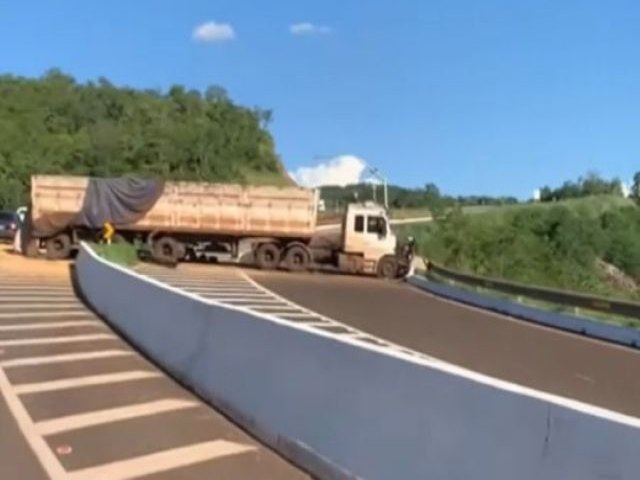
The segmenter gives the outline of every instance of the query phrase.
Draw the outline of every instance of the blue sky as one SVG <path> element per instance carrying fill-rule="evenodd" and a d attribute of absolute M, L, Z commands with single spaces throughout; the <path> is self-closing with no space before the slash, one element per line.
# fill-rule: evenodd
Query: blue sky
<path fill-rule="evenodd" d="M 223 86 L 240 103 L 271 108 L 274 112 L 273 132 L 280 155 L 290 170 L 327 161 L 326 157 L 354 154 L 379 167 L 391 181 L 413 187 L 432 181 L 449 193 L 509 194 L 526 197 L 541 184 L 557 184 L 591 170 L 628 180 L 640 166 L 640 3 L 629 0 L 481 0 L 336 0 L 220 1 L 112 0 L 107 2 L 0 0 L 0 71 L 34 77 L 55 66 L 83 80 L 105 76 L 117 84 L 164 89 L 175 83 L 202 89 L 214 84 Z M 194 28 L 211 21 L 227 25 L 227 40 L 195 41 Z M 305 21 L 322 28 L 294 36 L 288 28 Z"/>

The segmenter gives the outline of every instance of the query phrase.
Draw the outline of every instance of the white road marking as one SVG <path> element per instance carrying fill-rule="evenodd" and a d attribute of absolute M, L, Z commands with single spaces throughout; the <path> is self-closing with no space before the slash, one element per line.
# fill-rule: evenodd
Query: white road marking
<path fill-rule="evenodd" d="M 114 462 L 107 464 L 75 471 L 70 473 L 67 478 L 71 480 L 127 480 L 162 472 L 219 458 L 243 453 L 255 450 L 255 447 L 222 440 L 216 440 L 168 450 L 138 457 Z"/>
<path fill-rule="evenodd" d="M 247 292 L 251 293 L 257 291 L 249 285 L 233 286 L 195 286 L 185 285 L 173 282 L 164 282 L 175 287 L 184 289 L 188 289 L 194 291 L 218 291 L 225 292 L 230 291 Z"/>
<path fill-rule="evenodd" d="M 42 323 L 28 323 L 4 325 L 0 325 L 0 332 L 5 331 L 15 331 L 40 330 L 75 327 L 82 326 L 89 326 L 104 327 L 103 323 L 93 320 L 79 320 L 75 321 L 50 322 Z"/>
<path fill-rule="evenodd" d="M 58 318 L 63 317 L 75 317 L 79 316 L 84 317 L 93 317 L 90 311 L 86 310 L 59 310 L 51 312 L 49 311 L 43 312 L 30 312 L 8 313 L 0 313 L 0 319 L 5 318 L 47 318 L 54 317 Z"/>
<path fill-rule="evenodd" d="M 74 293 L 74 290 L 68 286 L 64 285 L 50 285 L 46 286 L 44 285 L 18 284 L 0 284 L 0 292 L 14 291 L 35 292 L 39 291 L 60 292 L 67 292 Z"/>
<path fill-rule="evenodd" d="M 66 477 L 66 472 L 47 444 L 42 436 L 38 434 L 32 421 L 25 408 L 17 396 L 6 376 L 3 370 L 0 367 L 0 390 L 9 409 L 24 437 L 50 479 L 51 480 L 64 480 Z"/>
<path fill-rule="evenodd" d="M 35 424 L 36 431 L 42 435 L 50 435 L 62 432 L 79 429 L 131 419 L 184 409 L 199 406 L 197 402 L 179 399 L 166 399 L 139 404 L 78 414 L 42 421 Z"/>
<path fill-rule="evenodd" d="M 113 334 L 100 333 L 98 334 L 93 334 L 53 337 L 31 338 L 22 339 L 0 340 L 0 345 L 5 347 L 10 346 L 43 345 L 50 344 L 58 344 L 89 341 L 102 340 L 110 340 L 116 338 Z"/>
<path fill-rule="evenodd" d="M 14 391 L 18 394 L 25 394 L 55 391 L 81 387 L 109 384 L 153 378 L 162 376 L 159 372 L 151 371 L 135 370 L 133 371 L 95 375 L 43 382 L 22 384 L 14 385 Z"/>
<path fill-rule="evenodd" d="M 238 306 L 249 309 L 261 310 L 270 311 L 297 311 L 296 308 L 289 305 L 284 304 L 278 305 L 269 305 L 251 304 L 246 305 L 238 305 Z"/>
<path fill-rule="evenodd" d="M 20 303 L 26 306 L 29 306 L 29 302 L 50 302 L 54 304 L 63 303 L 67 303 L 71 302 L 78 303 L 77 298 L 73 295 L 62 295 L 40 296 L 35 297 L 30 295 L 15 295 L 7 296 L 0 294 L 0 302 L 15 302 Z"/>
<path fill-rule="evenodd" d="M 30 357 L 0 361 L 0 366 L 5 368 L 42 365 L 88 360 L 126 356 L 131 356 L 135 352 L 124 350 L 113 349 L 107 350 L 66 354 Z"/>
<path fill-rule="evenodd" d="M 215 300 L 219 302 L 230 303 L 234 304 L 236 303 L 255 302 L 253 303 L 267 304 L 280 303 L 279 300 L 266 297 L 263 300 L 255 298 L 244 298 L 212 297 L 208 297 L 208 296 L 204 298 L 210 298 Z"/>
<path fill-rule="evenodd" d="M 318 315 L 304 312 L 293 312 L 284 314 L 283 313 L 283 317 L 302 318 L 323 318 Z"/>
<path fill-rule="evenodd" d="M 73 302 L 47 303 L 31 303 L 27 305 L 23 304 L 9 303 L 0 303 L 0 310 L 19 309 L 27 309 L 29 310 L 33 309 L 38 310 L 51 309 L 63 307 L 83 307 L 83 304 L 78 301 Z"/>

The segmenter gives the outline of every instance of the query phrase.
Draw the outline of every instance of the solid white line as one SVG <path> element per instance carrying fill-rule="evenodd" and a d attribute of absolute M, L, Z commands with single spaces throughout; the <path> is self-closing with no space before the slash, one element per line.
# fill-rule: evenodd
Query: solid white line
<path fill-rule="evenodd" d="M 288 313 L 282 314 L 282 317 L 307 318 L 323 318 L 317 315 L 304 312 L 291 312 L 293 313 Z M 304 323 L 308 324 L 308 321 Z"/>
<path fill-rule="evenodd" d="M 220 458 L 252 451 L 256 447 L 222 440 L 216 440 L 158 452 L 130 459 L 122 460 L 103 465 L 70 472 L 67 480 L 127 480 L 139 477 L 145 476 Z"/>
<path fill-rule="evenodd" d="M 205 298 L 211 298 L 216 300 L 216 301 L 235 304 L 237 303 L 240 304 L 244 302 L 254 302 L 257 304 L 268 304 L 281 303 L 279 300 L 275 299 L 266 298 L 263 300 L 255 298 L 239 298 L 219 297 L 210 297 Z"/>
<path fill-rule="evenodd" d="M 66 477 L 66 472 L 47 444 L 42 436 L 36 432 L 34 425 L 30 417 L 25 408 L 13 390 L 3 370 L 0 368 L 0 390 L 9 409 L 25 439 L 46 473 L 50 480 L 64 480 Z"/>
<path fill-rule="evenodd" d="M 291 311 L 297 311 L 298 309 L 289 305 L 284 304 L 280 305 L 271 305 L 250 304 L 246 305 L 237 305 L 243 308 L 261 310 L 267 310 L 284 311 L 282 310 Z"/>
<path fill-rule="evenodd" d="M 73 415 L 42 421 L 35 424 L 36 431 L 42 435 L 50 435 L 62 432 L 79 429 L 131 419 L 146 416 L 150 416 L 173 411 L 198 406 L 197 402 L 187 400 L 175 399 L 166 399 L 128 406 L 89 412 L 81 414 Z"/>
<path fill-rule="evenodd" d="M 152 378 L 161 376 L 159 372 L 135 370 L 134 371 L 88 376 L 43 382 L 22 384 L 14 385 L 15 394 L 25 394 L 55 391 L 74 388 L 123 382 Z"/>
<path fill-rule="evenodd" d="M 272 299 L 274 298 L 263 293 L 255 293 L 233 294 L 228 294 L 224 292 L 219 294 L 219 298 L 238 299 L 244 299 L 251 298 L 262 299 L 260 298 L 268 299 Z M 216 294 L 211 296 L 208 296 L 208 298 L 217 298 Z"/>
<path fill-rule="evenodd" d="M 8 304 L 4 304 L 0 303 L 0 310 L 21 308 L 34 309 L 50 309 L 64 307 L 74 307 L 83 306 L 83 304 L 77 301 L 75 302 L 46 303 L 32 304 Z"/>
<path fill-rule="evenodd" d="M 71 362 L 86 360 L 98 359 L 125 356 L 130 356 L 135 353 L 131 351 L 114 349 L 112 350 L 106 350 L 90 352 L 86 352 L 45 356 L 31 357 L 0 361 L 0 366 L 5 368 L 29 366 Z"/>
<path fill-rule="evenodd" d="M 59 318 L 64 317 L 79 317 L 77 316 L 95 318 L 93 314 L 89 310 L 83 309 L 85 310 L 60 310 L 52 312 L 30 312 L 8 313 L 0 313 L 0 319 L 5 318 L 48 318 L 55 317 Z"/>
<path fill-rule="evenodd" d="M 236 285 L 208 285 L 202 284 L 198 285 L 178 283 L 167 283 L 175 287 L 188 289 L 199 290 L 203 289 L 222 290 L 252 290 L 251 286 L 245 283 Z"/>
<path fill-rule="evenodd" d="M 41 330 L 82 326 L 96 326 L 100 327 L 104 325 L 100 322 L 93 320 L 79 320 L 77 321 L 49 322 L 43 323 L 29 323 L 6 325 L 0 325 L 0 332 L 5 331 Z"/>
<path fill-rule="evenodd" d="M 0 346 L 17 346 L 34 345 L 57 344 L 101 340 L 118 338 L 111 334 L 100 333 L 98 334 L 74 335 L 73 336 L 55 337 L 31 338 L 22 339 L 0 340 Z"/>
<path fill-rule="evenodd" d="M 178 282 L 193 283 L 228 283 L 226 282 L 235 283 L 239 283 L 245 280 L 239 275 L 231 277 L 227 277 L 223 278 L 214 276 L 203 278 L 196 278 L 188 276 L 183 275 L 173 276 L 152 276 L 158 280 L 174 281 Z"/>

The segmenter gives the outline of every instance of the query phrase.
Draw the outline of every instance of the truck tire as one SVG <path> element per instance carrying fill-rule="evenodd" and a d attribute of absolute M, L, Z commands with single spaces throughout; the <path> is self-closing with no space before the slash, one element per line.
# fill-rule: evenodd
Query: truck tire
<path fill-rule="evenodd" d="M 308 270 L 311 262 L 311 256 L 307 248 L 301 245 L 294 245 L 287 250 L 284 259 L 286 267 L 289 271 L 299 272 Z"/>
<path fill-rule="evenodd" d="M 62 233 L 50 238 L 46 242 L 46 255 L 48 260 L 60 260 L 69 258 L 71 254 L 72 244 L 70 236 L 66 233 Z"/>
<path fill-rule="evenodd" d="M 178 241 L 170 237 L 162 237 L 153 242 L 153 256 L 159 261 L 173 264 L 178 263 L 180 259 L 184 257 L 185 251 L 185 247 Z"/>
<path fill-rule="evenodd" d="M 396 259 L 392 256 L 385 256 L 378 262 L 377 271 L 377 277 L 385 279 L 393 279 L 397 277 L 398 269 L 398 265 Z"/>
<path fill-rule="evenodd" d="M 281 252 L 279 247 L 273 243 L 263 243 L 256 249 L 255 256 L 255 260 L 258 267 L 266 270 L 275 269 L 279 266 L 281 258 Z"/>

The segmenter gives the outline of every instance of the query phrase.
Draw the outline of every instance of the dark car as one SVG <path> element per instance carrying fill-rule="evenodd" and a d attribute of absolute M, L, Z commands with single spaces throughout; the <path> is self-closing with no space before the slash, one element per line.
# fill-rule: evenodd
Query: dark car
<path fill-rule="evenodd" d="M 0 242 L 12 242 L 16 233 L 19 223 L 19 218 L 16 214 L 12 212 L 0 211 Z"/>

